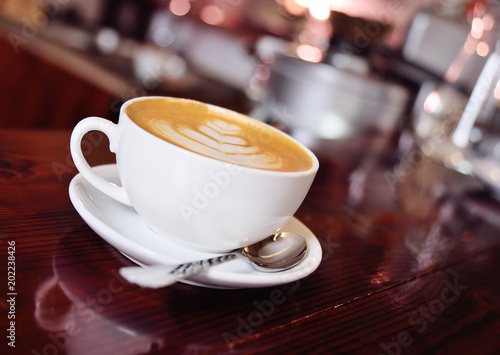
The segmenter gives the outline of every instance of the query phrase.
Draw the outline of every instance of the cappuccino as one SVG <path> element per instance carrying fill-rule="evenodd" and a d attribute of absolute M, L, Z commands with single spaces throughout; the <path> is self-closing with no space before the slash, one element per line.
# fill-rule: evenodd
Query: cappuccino
<path fill-rule="evenodd" d="M 151 229 L 159 236 L 188 248 L 210 252 L 226 252 L 256 243 L 285 225 L 295 213 L 307 194 L 319 167 L 319 161 L 309 149 L 285 134 L 263 123 L 229 110 L 191 100 L 163 97 L 140 97 L 128 101 L 121 106 L 118 124 L 99 117 L 87 117 L 76 125 L 71 136 L 70 147 L 75 165 L 84 178 L 94 187 L 111 198 L 133 208 Z M 116 156 L 119 185 L 96 173 L 88 163 L 82 151 L 82 140 L 86 133 L 97 130 L 108 136 L 110 149 Z"/>
<path fill-rule="evenodd" d="M 291 172 L 305 171 L 310 169 L 313 165 L 313 161 L 307 152 L 300 146 L 289 138 L 260 122 L 236 113 L 221 109 L 199 102 L 183 99 L 150 98 L 133 102 L 126 109 L 126 113 L 133 122 L 145 130 L 166 141 L 193 152 L 226 162 L 248 167 L 267 170 Z"/>

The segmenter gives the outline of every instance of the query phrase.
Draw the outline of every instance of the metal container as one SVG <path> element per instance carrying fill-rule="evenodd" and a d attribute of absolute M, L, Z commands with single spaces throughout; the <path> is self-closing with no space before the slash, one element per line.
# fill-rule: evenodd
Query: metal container
<path fill-rule="evenodd" d="M 400 122 L 408 103 L 409 94 L 405 87 L 383 81 L 368 73 L 359 73 L 345 69 L 340 69 L 328 64 L 307 62 L 297 58 L 285 55 L 278 55 L 271 66 L 271 73 L 264 97 L 257 111 L 259 118 L 281 123 L 293 134 L 308 135 L 323 139 L 342 139 L 352 137 L 367 131 L 386 132 L 394 130 Z"/>

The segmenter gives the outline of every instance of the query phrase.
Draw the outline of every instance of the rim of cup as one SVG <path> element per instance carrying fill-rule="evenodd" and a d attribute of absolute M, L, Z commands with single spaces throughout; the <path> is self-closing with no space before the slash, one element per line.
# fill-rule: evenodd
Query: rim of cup
<path fill-rule="evenodd" d="M 244 169 L 248 169 L 252 171 L 258 171 L 264 174 L 279 175 L 287 175 L 294 176 L 307 175 L 316 172 L 319 168 L 319 161 L 315 154 L 305 145 L 286 133 L 272 126 L 243 114 L 226 108 L 192 99 L 163 96 L 142 96 L 140 97 L 132 98 L 123 103 L 120 109 L 120 117 L 125 116 L 134 126 L 138 128 L 144 133 L 181 151 L 185 154 L 192 155 L 202 158 L 210 159 L 225 164 L 232 164 Z M 211 110 L 220 113 L 228 114 L 234 116 L 240 117 L 246 120 L 254 121 L 270 129 L 295 143 L 299 147 L 305 151 L 312 161 L 312 165 L 308 170 L 294 171 L 286 171 L 272 170 L 246 166 L 241 164 L 233 163 L 201 154 L 179 146 L 155 135 L 136 124 L 128 115 L 125 110 L 131 104 L 138 101 L 148 100 L 149 99 L 163 99 L 197 103 L 197 105 L 204 105 Z"/>

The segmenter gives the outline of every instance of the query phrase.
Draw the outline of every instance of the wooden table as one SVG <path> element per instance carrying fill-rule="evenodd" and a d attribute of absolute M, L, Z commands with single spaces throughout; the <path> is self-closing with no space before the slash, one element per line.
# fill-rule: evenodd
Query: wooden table
<path fill-rule="evenodd" d="M 367 354 L 492 354 L 500 352 L 500 206 L 476 182 L 429 162 L 417 152 L 383 154 L 374 159 L 367 148 L 349 155 L 345 145 L 320 147 L 317 152 L 321 163 L 319 174 L 297 217 L 315 233 L 323 247 L 323 259 L 318 269 L 305 279 L 276 287 L 234 290 L 210 289 L 179 283 L 165 289 L 149 290 L 129 284 L 118 275 L 117 269 L 132 263 L 90 229 L 74 209 L 68 197 L 68 183 L 77 172 L 68 153 L 70 131 L 0 130 L 0 214 L 1 326 L 3 334 L 0 343 L 3 354 L 158 354 L 338 353 Z M 91 162 L 95 165 L 114 162 L 101 135 L 90 135 L 86 144 Z M 15 282 L 8 268 L 15 265 Z"/>

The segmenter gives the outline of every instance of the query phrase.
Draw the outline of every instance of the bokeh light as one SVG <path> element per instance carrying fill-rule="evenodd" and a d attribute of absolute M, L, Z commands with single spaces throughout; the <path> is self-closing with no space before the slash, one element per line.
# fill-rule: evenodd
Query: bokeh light
<path fill-rule="evenodd" d="M 187 14 L 191 8 L 191 5 L 189 0 L 171 0 L 169 6 L 170 11 L 174 14 L 178 16 L 183 16 Z"/>
<path fill-rule="evenodd" d="M 310 0 L 309 3 L 309 9 L 310 13 L 315 19 L 320 20 L 325 20 L 329 18 L 330 14 L 330 4 L 329 0 Z"/>
<path fill-rule="evenodd" d="M 297 55 L 302 59 L 311 62 L 319 62 L 321 61 L 323 57 L 323 53 L 322 52 L 319 48 L 309 45 L 305 44 L 302 44 L 297 47 Z"/>
<path fill-rule="evenodd" d="M 489 54 L 490 50 L 489 46 L 486 42 L 482 41 L 478 43 L 476 47 L 476 52 L 479 56 L 484 57 L 485 57 Z"/>
<path fill-rule="evenodd" d="M 200 12 L 200 16 L 201 20 L 208 24 L 213 25 L 219 25 L 224 21 L 225 17 L 224 10 L 220 7 L 216 5 L 207 5 L 202 8 Z"/>

